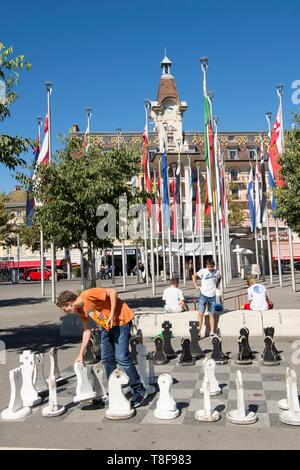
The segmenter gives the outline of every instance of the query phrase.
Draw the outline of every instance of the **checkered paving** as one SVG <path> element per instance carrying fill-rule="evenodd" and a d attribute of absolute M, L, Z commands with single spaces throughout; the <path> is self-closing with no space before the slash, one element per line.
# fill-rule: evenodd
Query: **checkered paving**
<path fill-rule="evenodd" d="M 229 360 L 228 364 L 222 365 L 216 365 L 216 376 L 223 392 L 219 395 L 211 398 L 212 409 L 216 409 L 221 415 L 221 419 L 214 423 L 205 423 L 195 420 L 195 411 L 203 408 L 203 398 L 200 394 L 200 389 L 203 377 L 202 360 L 198 360 L 194 366 L 183 366 L 179 364 L 179 358 L 174 359 L 165 365 L 155 366 L 155 373 L 157 378 L 161 373 L 169 373 L 173 378 L 172 394 L 180 411 L 179 417 L 173 420 L 159 420 L 154 417 L 154 411 L 159 393 L 149 396 L 143 405 L 136 410 L 136 414 L 130 419 L 130 423 L 166 425 L 190 425 L 210 427 L 215 426 L 236 426 L 226 421 L 226 411 L 236 409 L 236 391 L 235 378 L 237 369 L 241 370 L 243 378 L 246 410 L 258 412 L 258 421 L 249 427 L 268 428 L 275 426 L 286 426 L 279 421 L 278 400 L 286 397 L 285 371 L 288 364 L 283 356 L 279 366 L 264 366 L 258 356 L 251 365 L 236 365 L 233 359 Z M 67 411 L 64 415 L 50 419 L 59 421 L 74 422 L 106 423 L 111 421 L 105 417 L 105 408 L 86 402 L 78 404 L 73 403 L 76 387 L 76 377 L 71 366 L 61 374 L 66 378 L 65 383 L 61 384 L 57 390 L 59 404 L 66 406 Z M 42 420 L 41 409 L 47 402 L 47 395 L 41 404 L 33 408 L 33 413 L 26 420 Z M 128 420 L 118 421 L 118 425 L 125 426 Z"/>

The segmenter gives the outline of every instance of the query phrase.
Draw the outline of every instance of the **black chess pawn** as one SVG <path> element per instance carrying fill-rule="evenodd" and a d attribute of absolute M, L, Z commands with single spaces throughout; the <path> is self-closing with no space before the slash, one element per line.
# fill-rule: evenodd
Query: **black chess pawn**
<path fill-rule="evenodd" d="M 255 357 L 249 343 L 249 329 L 245 327 L 240 330 L 240 340 L 243 336 L 245 339 L 244 354 L 250 359 L 254 359 Z"/>
<path fill-rule="evenodd" d="M 181 344 L 182 348 L 182 352 L 179 361 L 180 365 L 193 365 L 195 364 L 195 360 L 192 356 L 191 354 L 190 347 L 191 341 L 188 339 L 182 339 Z"/>
<path fill-rule="evenodd" d="M 211 358 L 214 359 L 217 364 L 226 364 L 228 361 L 228 356 L 223 353 L 222 348 L 222 342 L 219 337 L 215 336 L 214 336 L 212 340 L 213 350 L 212 355 L 211 353 Z"/>
<path fill-rule="evenodd" d="M 190 321 L 189 323 L 190 329 L 189 329 L 191 337 L 190 351 L 192 356 L 194 359 L 198 359 L 204 357 L 204 355 L 202 350 L 199 344 L 199 322 L 197 321 Z"/>
<path fill-rule="evenodd" d="M 158 336 L 154 339 L 155 349 L 155 351 L 153 359 L 155 364 L 159 365 L 168 363 L 168 360 L 164 352 L 164 340 L 162 337 Z"/>
<path fill-rule="evenodd" d="M 238 355 L 236 360 L 236 364 L 243 364 L 245 365 L 252 364 L 252 351 L 248 349 L 247 339 L 245 336 L 241 335 L 238 341 L 239 350 Z"/>
<path fill-rule="evenodd" d="M 170 359 L 177 357 L 177 355 L 173 348 L 171 343 L 172 333 L 172 324 L 168 321 L 166 321 L 162 323 L 162 331 L 164 342 L 164 352 L 167 358 Z"/>
<path fill-rule="evenodd" d="M 142 343 L 139 336 L 132 336 L 129 341 L 131 358 L 133 363 L 136 364 L 137 364 L 137 345 Z"/>
<path fill-rule="evenodd" d="M 274 349 L 274 341 L 272 337 L 267 335 L 264 339 L 264 341 L 265 347 L 263 353 L 263 364 L 267 366 L 270 366 L 279 365 L 281 359 Z"/>

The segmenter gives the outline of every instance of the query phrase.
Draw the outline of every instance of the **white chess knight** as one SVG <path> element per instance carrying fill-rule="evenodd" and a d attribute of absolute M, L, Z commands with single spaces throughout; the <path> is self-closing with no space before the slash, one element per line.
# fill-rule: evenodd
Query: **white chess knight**
<path fill-rule="evenodd" d="M 202 384 L 200 391 L 201 394 L 204 394 L 204 383 L 206 378 L 208 378 L 209 384 L 210 396 L 214 396 L 220 394 L 221 394 L 222 391 L 219 385 L 215 375 L 215 362 L 214 360 L 209 358 L 205 358 L 202 364 L 204 372 L 204 376 Z"/>
<path fill-rule="evenodd" d="M 221 417 L 218 411 L 216 410 L 212 412 L 211 407 L 210 390 L 210 386 L 209 377 L 207 374 L 204 378 L 203 382 L 204 402 L 204 409 L 201 409 L 195 412 L 195 419 L 206 422 L 213 422 L 218 421 Z"/>
<path fill-rule="evenodd" d="M 35 364 L 33 376 L 33 382 L 34 386 L 38 393 L 46 390 L 48 389 L 48 385 L 45 378 L 44 373 L 44 355 L 45 354 L 42 353 L 38 354 L 34 354 L 34 364 Z"/>
<path fill-rule="evenodd" d="M 172 377 L 168 374 L 161 374 L 158 378 L 158 383 L 160 392 L 155 411 L 154 412 L 154 416 L 159 419 L 170 420 L 175 418 L 179 416 L 179 411 L 177 408 L 176 403 L 173 398 L 171 394 L 170 389 L 173 383 Z"/>
<path fill-rule="evenodd" d="M 41 402 L 41 397 L 38 396 L 37 392 L 34 387 L 33 382 L 33 377 L 35 365 L 34 356 L 34 352 L 33 354 L 30 350 L 26 350 L 21 354 L 20 358 L 22 377 L 22 382 L 23 380 L 21 391 L 21 395 L 23 402 L 24 407 L 28 406 L 29 407 L 37 405 Z"/>
<path fill-rule="evenodd" d="M 244 391 L 243 384 L 242 375 L 240 370 L 238 370 L 236 376 L 236 380 L 235 378 L 237 389 L 237 409 L 233 410 L 227 412 L 226 418 L 230 423 L 242 425 L 253 424 L 258 420 L 257 414 L 253 412 L 246 414 L 245 410 Z"/>
<path fill-rule="evenodd" d="M 124 396 L 122 388 L 123 385 L 128 385 L 129 379 L 127 375 L 124 371 L 119 369 L 115 369 L 111 374 L 109 378 L 108 384 L 109 398 L 109 406 L 106 412 L 106 417 L 113 420 L 118 420 L 127 419 L 131 417 L 135 414 L 135 410 L 131 408 L 130 401 Z"/>
<path fill-rule="evenodd" d="M 146 349 L 145 345 L 139 343 L 136 348 L 137 350 L 137 366 L 139 375 L 148 395 L 155 394 L 156 390 L 154 386 L 149 384 L 147 374 L 146 363 L 147 365 L 147 356 Z"/>
<path fill-rule="evenodd" d="M 42 415 L 46 417 L 53 417 L 58 416 L 64 413 L 65 411 L 65 407 L 61 405 L 58 404 L 57 399 L 57 387 L 56 380 L 54 375 L 50 375 L 49 380 L 48 378 L 49 388 L 49 404 L 45 407 L 42 410 Z"/>
<path fill-rule="evenodd" d="M 282 411 L 279 416 L 281 422 L 285 424 L 294 425 L 300 425 L 300 410 L 298 394 L 297 385 L 297 377 L 294 369 L 289 369 L 286 374 L 287 380 L 287 402 L 288 410 Z"/>
<path fill-rule="evenodd" d="M 286 390 L 287 398 L 286 398 L 279 400 L 278 405 L 278 407 L 282 410 L 288 410 L 289 408 L 289 378 L 291 369 L 288 367 L 287 366 L 285 375 L 286 381 Z"/>
<path fill-rule="evenodd" d="M 77 380 L 76 395 L 73 400 L 75 404 L 79 402 L 92 399 L 97 397 L 97 392 L 93 388 L 93 383 L 94 379 L 91 375 L 90 367 L 86 364 L 76 362 L 74 365 L 74 369 L 76 376 Z"/>
<path fill-rule="evenodd" d="M 9 376 L 11 389 L 11 393 L 8 408 L 2 411 L 1 418 L 5 420 L 16 420 L 24 418 L 31 414 L 32 410 L 28 407 L 24 407 L 21 395 L 22 381 L 22 375 L 21 368 L 17 368 L 9 371 Z"/>

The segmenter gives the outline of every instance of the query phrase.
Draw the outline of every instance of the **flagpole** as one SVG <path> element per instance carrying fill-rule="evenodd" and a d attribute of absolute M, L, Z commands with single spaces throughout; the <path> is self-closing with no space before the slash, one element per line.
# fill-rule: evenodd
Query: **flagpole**
<path fill-rule="evenodd" d="M 200 228 L 199 235 L 199 244 L 200 250 L 199 257 L 200 265 L 200 269 L 203 269 L 203 233 L 202 214 L 201 194 L 200 183 L 200 162 L 196 162 L 197 172 L 197 183 L 198 203 L 199 205 L 198 212 Z"/>
<path fill-rule="evenodd" d="M 180 207 L 180 215 L 179 219 L 180 227 L 182 238 L 182 262 L 183 280 L 183 284 L 186 285 L 186 276 L 185 255 L 185 244 L 184 223 L 183 210 L 182 191 L 181 170 L 181 151 L 180 153 L 181 147 L 181 141 L 179 138 L 177 142 L 178 146 L 178 155 L 179 177 L 179 185 L 180 197 L 179 195 L 180 203 L 179 201 Z"/>
<path fill-rule="evenodd" d="M 154 185 L 156 194 L 155 201 L 155 213 L 154 217 L 155 225 L 155 239 L 156 259 L 156 280 L 159 281 L 159 255 L 158 248 L 159 228 L 159 217 L 158 220 L 158 226 L 155 224 L 157 224 L 156 215 L 157 209 L 159 212 L 159 205 L 158 208 L 156 203 L 157 199 L 157 193 L 158 189 L 157 182 L 157 173 L 155 169 L 153 170 L 154 178 Z"/>
<path fill-rule="evenodd" d="M 218 149 L 218 125 L 219 119 L 217 115 L 213 119 L 215 126 L 214 152 L 215 166 L 216 189 L 217 189 L 216 213 L 217 240 L 218 248 L 218 266 L 221 273 L 221 284 L 220 282 L 221 291 L 223 294 L 224 286 L 224 278 L 223 265 L 221 245 L 220 224 L 219 213 L 221 201 L 220 196 L 220 171 L 218 159 L 219 150 Z M 211 96 L 211 104 L 212 102 L 213 94 Z M 212 108 L 212 103 L 211 106 Z"/>
<path fill-rule="evenodd" d="M 259 182 L 259 178 L 258 159 L 258 155 L 256 150 L 256 164 L 258 183 L 258 193 L 256 197 L 258 198 L 259 212 L 259 216 L 260 228 L 259 226 L 260 232 L 260 248 L 261 268 L 262 273 L 261 271 L 263 281 L 265 281 L 265 267 L 264 254 L 263 233 L 263 219 L 262 208 L 263 210 L 262 203 L 262 198 L 260 201 Z M 261 158 L 263 158 L 263 144 L 262 135 L 261 138 Z"/>
<path fill-rule="evenodd" d="M 156 295 L 155 274 L 154 248 L 153 241 L 153 227 L 152 210 L 151 210 L 150 215 L 148 214 L 150 226 L 150 253 L 151 273 L 152 291 L 153 295 Z M 151 105 L 151 101 L 146 99 L 144 103 L 145 107 L 146 118 L 147 140 L 148 138 L 148 128 L 149 112 Z M 150 170 L 149 153 L 148 153 L 147 160 L 148 178 L 151 179 Z M 152 209 L 152 202 L 151 204 L 151 209 Z M 148 275 L 149 277 L 149 272 Z M 147 150 L 148 151 L 148 147 Z"/>
<path fill-rule="evenodd" d="M 41 296 L 44 297 L 45 295 L 45 289 L 44 268 L 44 240 L 43 229 L 41 226 L 40 231 L 40 256 L 41 276 Z M 41 132 L 42 118 L 38 116 L 37 120 L 38 124 L 38 138 L 39 144 L 40 146 L 41 138 Z"/>
<path fill-rule="evenodd" d="M 188 155 L 188 167 L 189 171 L 188 173 L 189 183 L 188 188 L 189 186 L 189 214 L 191 233 L 192 249 L 193 255 L 192 253 L 193 263 L 193 271 L 195 274 L 196 270 L 195 247 L 194 243 L 193 222 L 193 202 L 192 204 L 193 198 L 193 194 L 192 175 L 192 171 L 191 166 L 190 155 Z"/>
<path fill-rule="evenodd" d="M 216 246 L 215 231 L 214 216 L 213 212 L 214 210 L 213 204 L 213 200 L 209 201 L 210 205 L 211 232 L 213 258 L 216 262 Z M 200 58 L 201 66 L 203 73 L 203 90 L 204 96 L 208 96 L 207 91 L 207 83 L 206 76 L 208 64 L 208 60 L 205 56 L 204 58 Z M 211 172 L 210 149 L 210 144 L 208 132 L 208 127 L 206 130 L 207 136 L 208 154 L 209 152 L 208 159 L 208 169 L 207 173 L 208 183 L 210 187 L 211 194 L 210 196 L 212 200 L 212 183 Z"/>
<path fill-rule="evenodd" d="M 55 243 L 53 237 L 51 240 L 51 289 L 52 301 L 55 305 L 56 301 L 56 258 Z M 52 158 L 51 125 L 51 115 L 50 96 L 52 92 L 52 82 L 45 82 L 47 93 L 47 97 L 48 119 L 48 136 L 49 142 L 48 146 L 49 150 L 49 163 L 51 163 Z"/>
<path fill-rule="evenodd" d="M 170 197 L 169 178 L 169 167 L 167 163 L 167 182 L 163 184 L 167 184 L 168 197 L 169 207 L 169 214 L 168 233 L 169 253 L 169 272 L 170 280 L 172 277 L 173 268 L 172 257 L 172 247 L 171 236 L 170 217 Z M 166 156 L 167 154 L 167 129 L 165 126 L 165 146 Z"/>
<path fill-rule="evenodd" d="M 266 200 L 266 224 L 267 234 L 268 254 L 269 263 L 270 281 L 271 285 L 273 285 L 273 265 L 272 260 L 271 243 L 270 239 L 269 222 L 268 201 L 268 197 Z M 266 118 L 268 123 L 268 159 L 269 157 L 270 148 L 271 130 L 271 112 L 267 112 L 266 114 Z"/>
<path fill-rule="evenodd" d="M 177 253 L 178 273 L 180 278 L 180 253 L 179 240 L 178 221 L 178 211 L 176 198 L 177 196 L 176 184 L 177 186 L 176 173 L 176 165 L 172 165 L 173 175 L 174 186 L 173 203 L 174 201 L 173 208 L 173 217 L 175 218 L 176 228 L 176 233 Z"/>
<path fill-rule="evenodd" d="M 161 159 L 159 156 L 158 163 L 158 169 L 160 185 L 161 208 L 161 217 L 162 237 L 162 241 L 163 261 L 163 271 L 164 281 L 166 284 L 167 279 L 166 270 L 166 264 L 165 243 L 164 225 L 163 208 L 163 184 L 162 180 L 161 163 Z"/>
<path fill-rule="evenodd" d="M 296 292 L 295 274 L 294 261 L 293 245 L 292 234 L 290 227 L 288 227 L 289 250 L 290 258 L 291 273 L 292 281 L 292 288 L 293 292 Z M 282 151 L 284 148 L 284 133 L 283 114 L 282 101 L 283 89 L 283 85 L 277 85 L 277 93 L 279 97 L 280 107 L 281 118 L 280 129 L 282 141 Z"/>

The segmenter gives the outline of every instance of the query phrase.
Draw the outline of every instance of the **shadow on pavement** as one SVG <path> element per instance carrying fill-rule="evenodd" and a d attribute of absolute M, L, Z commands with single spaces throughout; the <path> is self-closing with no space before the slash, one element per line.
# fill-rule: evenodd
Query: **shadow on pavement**
<path fill-rule="evenodd" d="M 48 351 L 49 348 L 54 347 L 58 347 L 61 349 L 68 349 L 71 344 L 76 344 L 81 342 L 81 337 L 59 337 L 59 326 L 55 324 L 50 324 L 46 322 L 35 325 L 22 325 L 4 329 L 0 329 L 0 339 L 5 342 L 6 350 L 12 349 L 21 352 L 24 350 L 29 349 L 35 352 L 43 352 Z"/>
<path fill-rule="evenodd" d="M 44 297 L 19 297 L 21 298 L 1 299 L 0 302 L 0 308 L 3 307 L 10 307 L 26 305 L 35 305 L 41 303 L 48 302 L 46 301 L 50 300 Z"/>

